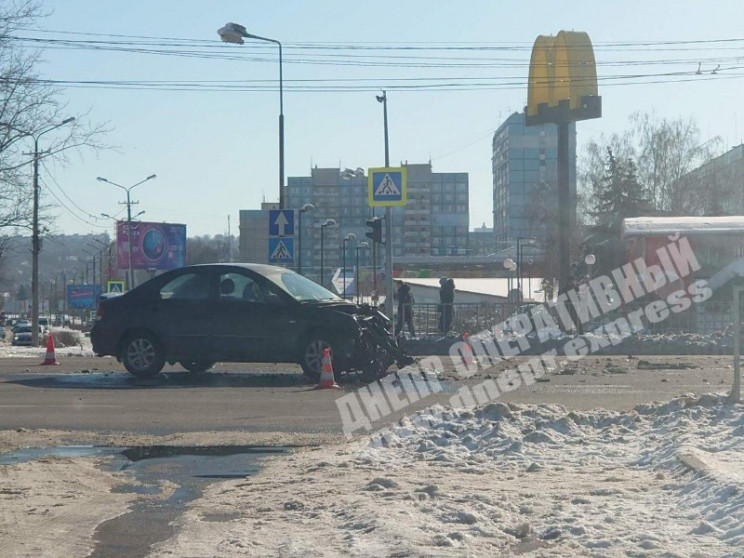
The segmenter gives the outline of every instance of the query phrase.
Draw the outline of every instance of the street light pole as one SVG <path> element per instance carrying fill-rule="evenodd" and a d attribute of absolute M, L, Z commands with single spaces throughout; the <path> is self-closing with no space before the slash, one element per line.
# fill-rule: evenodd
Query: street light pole
<path fill-rule="evenodd" d="M 392 239 L 392 212 L 390 206 L 386 206 L 385 211 L 385 291 L 386 297 L 385 308 L 387 316 L 391 319 L 391 329 L 394 322 L 393 287 Z M 383 104 L 385 165 L 386 169 L 390 165 L 389 158 L 388 124 L 387 101 L 386 91 L 383 90 L 381 95 L 376 96 L 377 101 Z"/>
<path fill-rule="evenodd" d="M 304 212 L 310 211 L 315 209 L 314 204 L 306 203 L 299 209 L 298 214 L 298 246 L 297 250 L 298 262 L 298 273 L 302 275 L 302 216 Z"/>
<path fill-rule="evenodd" d="M 280 41 L 248 33 L 243 25 L 230 22 L 217 31 L 220 37 L 223 42 L 238 44 L 244 44 L 243 38 L 248 38 L 261 41 L 270 42 L 277 45 L 279 49 L 279 101 L 280 105 L 279 122 L 279 209 L 285 209 L 284 182 L 284 124 L 283 101 L 283 62 L 282 45 Z"/>
<path fill-rule="evenodd" d="M 336 224 L 335 220 L 331 219 L 327 219 L 321 226 L 321 243 L 320 266 L 320 285 L 324 287 L 324 230 L 328 227 L 335 226 Z"/>
<path fill-rule="evenodd" d="M 96 257 L 95 253 L 92 253 L 84 249 L 80 250 L 86 254 L 92 257 L 92 267 L 93 271 L 92 273 L 93 277 L 92 280 L 92 284 L 96 285 L 96 269 L 95 265 L 96 263 Z M 87 262 L 86 264 L 86 275 L 87 273 Z"/>
<path fill-rule="evenodd" d="M 132 189 L 144 183 L 157 177 L 157 174 L 152 174 L 139 182 L 129 187 L 125 187 L 109 180 L 103 177 L 97 177 L 97 180 L 117 187 L 123 189 L 126 193 L 127 201 L 125 202 L 127 207 L 128 249 L 128 273 L 127 288 L 130 290 L 136 286 L 134 276 L 132 254 L 133 250 L 132 223 L 131 205 L 139 203 L 140 202 L 132 202 L 130 195 Z M 118 227 L 117 229 L 117 236 L 118 234 Z"/>

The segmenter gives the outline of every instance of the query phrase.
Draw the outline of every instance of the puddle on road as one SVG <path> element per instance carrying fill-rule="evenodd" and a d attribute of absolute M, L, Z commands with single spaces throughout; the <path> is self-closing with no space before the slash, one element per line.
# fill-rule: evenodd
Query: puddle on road
<path fill-rule="evenodd" d="M 134 504 L 129 512 L 99 524 L 94 533 L 95 547 L 89 558 L 113 558 L 125 555 L 129 558 L 146 557 L 152 545 L 167 539 L 175 533 L 175 520 L 183 511 L 183 506 L 198 497 L 207 485 L 219 480 L 249 477 L 258 471 L 264 458 L 287 453 L 288 447 L 243 446 L 142 446 L 123 448 L 92 446 L 68 446 L 49 448 L 29 448 L 0 455 L 0 465 L 10 465 L 32 460 L 54 457 L 68 458 L 87 457 L 112 457 L 111 467 L 115 471 L 126 471 L 132 476 L 132 482 L 119 484 L 115 492 L 141 494 L 147 498 Z M 164 488 L 175 484 L 177 488 L 167 495 L 163 493 Z"/>

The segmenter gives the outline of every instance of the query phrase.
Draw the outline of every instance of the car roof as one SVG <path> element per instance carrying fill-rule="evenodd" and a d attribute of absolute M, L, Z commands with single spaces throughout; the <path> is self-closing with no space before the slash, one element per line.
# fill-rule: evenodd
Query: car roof
<path fill-rule="evenodd" d="M 245 268 L 262 274 L 268 274 L 281 273 L 292 270 L 282 267 L 265 264 L 238 262 L 233 262 L 229 263 L 217 263 L 195 264 L 187 267 L 197 268 L 200 267 L 222 267 L 229 266 Z"/>

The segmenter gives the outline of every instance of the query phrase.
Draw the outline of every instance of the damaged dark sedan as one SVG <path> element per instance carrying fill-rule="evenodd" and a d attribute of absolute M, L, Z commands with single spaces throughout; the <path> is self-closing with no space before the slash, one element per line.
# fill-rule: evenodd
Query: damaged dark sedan
<path fill-rule="evenodd" d="M 152 376 L 158 374 L 166 363 L 179 363 L 186 369 L 195 373 L 207 371 L 217 362 L 297 363 L 311 380 L 317 380 L 320 375 L 324 350 L 330 348 L 335 374 L 355 371 L 370 379 L 385 375 L 392 364 L 403 366 L 413 361 L 400 350 L 390 330 L 388 318 L 372 307 L 347 302 L 305 277 L 285 268 L 258 264 L 205 264 L 185 267 L 170 271 L 152 279 L 125 294 L 100 300 L 97 318 L 90 335 L 94 351 L 98 356 L 110 355 L 116 357 L 134 376 Z"/>

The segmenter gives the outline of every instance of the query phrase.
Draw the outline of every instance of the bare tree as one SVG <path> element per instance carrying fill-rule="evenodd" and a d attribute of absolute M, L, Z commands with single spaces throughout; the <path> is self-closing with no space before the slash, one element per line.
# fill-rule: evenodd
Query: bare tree
<path fill-rule="evenodd" d="M 709 162 L 720 151 L 722 143 L 720 138 L 716 137 L 704 142 L 700 140 L 700 131 L 693 119 L 659 120 L 652 114 L 637 112 L 630 117 L 630 128 L 624 132 L 607 137 L 601 136 L 587 145 L 578 170 L 580 199 L 590 199 L 597 187 L 602 183 L 605 172 L 606 155 L 609 149 L 617 159 L 634 161 L 638 182 L 646 189 L 651 207 L 655 212 L 676 215 L 693 215 L 708 214 L 713 210 L 704 206 L 710 195 L 702 195 L 710 185 L 683 179 L 693 170 Z M 729 187 L 721 183 L 719 195 L 731 195 Z M 589 216 L 588 207 L 579 206 L 585 217 Z"/>
<path fill-rule="evenodd" d="M 97 139 L 107 131 L 102 125 L 91 125 L 78 115 L 71 115 L 62 99 L 61 91 L 40 78 L 35 70 L 40 60 L 40 53 L 22 48 L 15 34 L 28 28 L 44 15 L 39 0 L 7 0 L 0 4 L 0 234 L 11 234 L 20 229 L 30 229 L 32 217 L 32 184 L 31 175 L 33 168 L 33 139 L 40 133 L 74 116 L 74 120 L 48 136 L 44 136 L 45 144 L 41 156 L 64 164 L 69 150 L 82 147 L 97 149 L 105 147 Z M 50 228 L 49 217 L 42 216 L 46 221 L 45 229 Z"/>
<path fill-rule="evenodd" d="M 637 112 L 631 116 L 632 132 L 637 148 L 636 162 L 639 180 L 647 188 L 654 206 L 657 210 L 676 215 L 688 215 L 700 213 L 699 201 L 701 192 L 698 186 L 690 187 L 681 180 L 684 175 L 708 162 L 720 151 L 722 143 L 720 136 L 704 142 L 700 138 L 700 131 L 693 119 L 657 120 L 653 114 Z"/>

